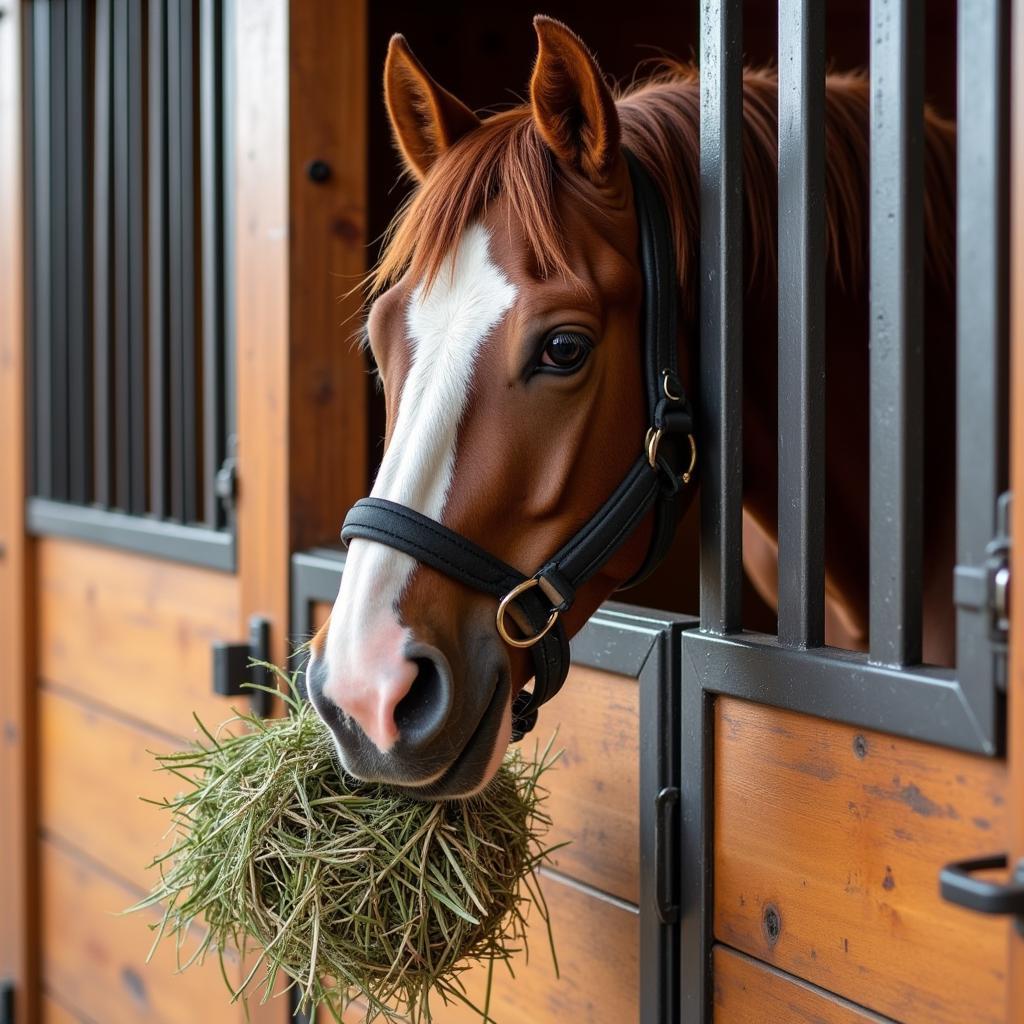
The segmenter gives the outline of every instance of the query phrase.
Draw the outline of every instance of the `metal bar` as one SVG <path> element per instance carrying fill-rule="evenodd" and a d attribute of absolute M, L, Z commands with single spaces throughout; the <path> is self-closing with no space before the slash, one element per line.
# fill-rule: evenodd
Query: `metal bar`
<path fill-rule="evenodd" d="M 129 240 L 129 144 L 128 7 L 130 0 L 113 0 L 112 14 L 113 28 L 113 133 L 114 277 L 113 295 L 114 317 L 114 398 L 115 504 L 120 510 L 129 511 L 131 507 L 131 446 L 130 442 L 131 376 L 131 344 Z"/>
<path fill-rule="evenodd" d="M 684 671 L 697 672 L 705 690 L 827 719 L 987 755 L 996 753 L 995 745 L 982 733 L 953 670 L 943 668 L 886 666 L 872 661 L 865 654 L 826 648 L 805 651 L 782 647 L 774 636 L 747 633 L 740 637 L 723 637 L 704 633 L 684 636 Z"/>
<path fill-rule="evenodd" d="M 35 240 L 33 277 L 34 285 L 34 407 L 33 414 L 36 458 L 36 492 L 43 497 L 55 497 L 53 455 L 54 442 L 51 415 L 52 397 L 52 346 L 53 332 L 51 291 L 51 249 L 52 245 L 50 192 L 51 184 L 51 101 L 50 88 L 51 74 L 50 25 L 51 9 L 48 1 L 34 4 L 32 21 L 34 150 L 35 194 L 33 235 Z"/>
<path fill-rule="evenodd" d="M 198 417 L 197 394 L 199 387 L 197 356 L 198 335 L 200 325 L 196 305 L 196 268 L 199 264 L 200 254 L 196 246 L 196 170 L 195 161 L 196 115 L 195 19 L 194 0 L 182 0 L 179 6 L 180 110 L 180 136 L 181 254 L 182 264 L 180 277 L 182 316 L 181 354 L 182 398 L 182 447 L 184 452 L 182 486 L 183 521 L 191 523 L 199 519 Z"/>
<path fill-rule="evenodd" d="M 742 314 L 743 292 L 742 73 L 742 0 L 723 0 L 719 5 L 701 7 L 700 135 L 701 277 L 700 302 L 701 342 L 700 370 L 701 518 L 701 628 L 724 634 L 741 628 L 742 564 Z"/>
<path fill-rule="evenodd" d="M 167 105 L 166 0 L 148 0 L 148 27 L 147 95 L 148 101 L 148 212 L 147 233 L 148 255 L 148 368 L 149 510 L 159 519 L 169 515 L 168 476 L 168 327 L 167 252 L 168 225 L 167 186 Z"/>
<path fill-rule="evenodd" d="M 906 665 L 921 661 L 923 429 L 923 18 L 923 5 L 913 0 L 872 0 L 871 62 L 870 341 L 870 583 L 869 636 L 871 659 L 881 664 Z"/>
<path fill-rule="evenodd" d="M 235 137 L 234 115 L 236 107 L 234 54 L 235 24 L 235 0 L 225 0 L 222 6 L 222 51 L 223 120 L 221 142 L 222 158 L 221 177 L 224 200 L 222 214 L 223 262 L 223 360 L 224 368 L 223 385 L 225 456 L 237 456 L 235 382 L 236 378 L 235 313 L 235 231 L 234 227 Z M 224 528 L 235 529 L 233 511 L 224 517 Z"/>
<path fill-rule="evenodd" d="M 825 6 L 818 0 L 779 0 L 778 185 L 778 630 L 780 642 L 791 647 L 816 647 L 824 643 L 825 233 Z"/>
<path fill-rule="evenodd" d="M 203 451 L 203 521 L 211 528 L 222 526 L 223 509 L 213 483 L 225 456 L 224 387 L 224 347 L 223 182 L 221 171 L 223 155 L 223 50 L 221 5 L 213 0 L 200 0 L 200 125 L 202 292 L 202 354 L 203 402 L 202 425 Z"/>
<path fill-rule="evenodd" d="M 185 519 L 183 483 L 185 474 L 186 453 L 184 449 L 182 352 L 184 330 L 182 304 L 182 283 L 183 263 L 181 226 L 183 219 L 181 177 L 182 173 L 181 150 L 182 119 L 180 0 L 169 0 L 166 25 L 167 39 L 168 165 L 167 172 L 168 196 L 168 261 L 170 398 L 169 405 L 169 491 L 171 516 L 180 521 Z"/>
<path fill-rule="evenodd" d="M 50 0 L 50 184 L 49 191 L 50 213 L 50 303 L 51 333 L 50 338 L 51 380 L 50 408 L 45 412 L 51 419 L 52 468 L 52 496 L 65 501 L 69 495 L 68 443 L 68 273 L 67 256 L 68 226 L 67 81 L 66 0 Z"/>
<path fill-rule="evenodd" d="M 986 547 L 996 534 L 997 497 L 1008 487 L 1008 208 L 1008 56 L 1009 15 L 1005 5 L 984 0 L 962 0 L 959 6 L 958 57 L 957 392 L 957 565 L 966 570 L 985 566 Z M 987 598 L 973 607 L 961 603 L 957 609 L 957 664 L 962 685 L 969 689 L 971 704 L 989 737 L 997 731 L 996 673 L 990 636 L 991 624 Z"/>
<path fill-rule="evenodd" d="M 132 514 L 143 515 L 147 507 L 146 440 L 146 416 L 145 247 L 144 219 L 145 213 L 143 139 L 143 112 L 145 100 L 145 81 L 143 73 L 143 6 L 136 0 L 131 0 L 126 13 L 127 138 L 126 143 L 127 171 L 127 234 L 128 256 L 127 270 L 128 360 L 128 457 L 130 468 L 129 502 L 128 509 Z"/>
<path fill-rule="evenodd" d="M 20 71 L 23 84 L 22 101 L 21 145 L 23 154 L 21 184 L 24 213 L 22 220 L 22 297 L 23 363 L 24 487 L 26 495 L 37 495 L 37 465 L 38 461 L 33 414 L 37 336 L 35 317 L 36 276 L 35 272 L 36 244 L 35 230 L 36 208 L 39 199 L 38 176 L 34 164 L 36 131 L 34 100 L 34 8 L 25 4 L 21 9 L 21 37 L 17 42 L 22 60 Z"/>
<path fill-rule="evenodd" d="M 112 0 L 97 0 L 95 10 L 95 71 L 93 194 L 93 261 L 92 272 L 93 294 L 93 414 L 95 471 L 94 480 L 94 500 L 99 506 L 110 507 L 114 501 L 113 402 L 111 388 L 113 377 L 112 357 L 114 325 L 110 271 L 113 258 L 113 222 L 112 175 L 113 171 L 112 56 Z"/>
<path fill-rule="evenodd" d="M 67 178 L 67 247 L 68 405 L 69 499 L 83 505 L 92 499 L 92 406 L 91 343 L 92 327 L 89 292 L 91 278 L 89 197 L 91 186 L 91 157 L 89 139 L 90 115 L 90 56 L 91 28 L 85 4 L 73 0 L 67 6 L 67 148 L 69 171 Z"/>
<path fill-rule="evenodd" d="M 137 516 L 109 510 L 78 506 L 33 497 L 27 505 L 27 529 L 34 536 L 59 536 L 78 539 L 151 556 L 232 572 L 236 570 L 236 548 L 233 535 L 226 532 L 159 521 L 147 516 Z"/>

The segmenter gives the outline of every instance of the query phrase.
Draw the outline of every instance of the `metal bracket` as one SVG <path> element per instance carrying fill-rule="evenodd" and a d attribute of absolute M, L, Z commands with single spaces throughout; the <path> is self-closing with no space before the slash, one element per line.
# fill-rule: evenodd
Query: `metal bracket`
<path fill-rule="evenodd" d="M 996 666 L 995 677 L 997 686 L 1005 693 L 1007 676 L 1007 645 L 1009 625 L 1009 598 L 1011 538 L 1009 525 L 1012 495 L 1009 491 L 1003 493 L 998 500 L 996 516 L 996 534 L 986 547 L 986 560 L 979 566 L 956 565 L 954 572 L 954 603 L 959 607 L 978 612 L 985 612 L 989 619 L 989 635 Z"/>
<path fill-rule="evenodd" d="M 265 718 L 271 711 L 271 695 L 264 690 L 254 689 L 242 685 L 246 683 L 273 688 L 273 676 L 269 670 L 250 663 L 254 661 L 268 661 L 270 656 L 270 621 L 257 615 L 250 618 L 248 642 L 237 644 L 217 641 L 212 645 L 213 657 L 213 688 L 215 693 L 224 696 L 247 696 L 250 700 L 252 713 Z"/>
<path fill-rule="evenodd" d="M 679 807 L 680 791 L 677 786 L 664 787 L 655 797 L 655 870 L 656 874 L 655 889 L 658 915 L 663 924 L 675 924 L 679 918 L 679 901 L 675 881 L 679 854 L 677 838 L 679 827 Z"/>

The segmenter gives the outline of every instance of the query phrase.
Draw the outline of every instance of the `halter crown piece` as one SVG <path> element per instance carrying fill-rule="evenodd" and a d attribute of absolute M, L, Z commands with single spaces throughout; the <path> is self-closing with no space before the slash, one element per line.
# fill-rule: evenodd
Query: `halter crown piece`
<path fill-rule="evenodd" d="M 692 477 L 696 461 L 692 410 L 677 373 L 677 283 L 670 225 L 664 202 L 653 180 L 631 152 L 624 150 L 633 184 L 644 288 L 643 327 L 647 403 L 650 424 L 639 456 L 620 484 L 590 520 L 558 551 L 529 577 L 458 533 L 404 505 L 373 497 L 362 498 L 348 512 L 340 535 L 345 542 L 358 538 L 390 546 L 466 585 L 499 599 L 495 626 L 505 643 L 531 650 L 534 670 L 533 689 L 520 692 L 513 701 L 513 741 L 521 739 L 536 723 L 537 709 L 559 691 L 570 668 L 569 644 L 559 616 L 572 606 L 578 589 L 596 574 L 629 538 L 650 510 L 654 512 L 653 536 L 641 568 L 620 589 L 638 584 L 655 569 L 669 549 L 678 519 L 677 494 Z M 513 605 L 532 632 L 521 637 L 509 632 L 506 619 Z"/>

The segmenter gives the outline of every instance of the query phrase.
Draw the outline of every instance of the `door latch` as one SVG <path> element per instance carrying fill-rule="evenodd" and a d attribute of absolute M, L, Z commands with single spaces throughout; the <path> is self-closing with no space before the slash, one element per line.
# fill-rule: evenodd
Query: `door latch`
<path fill-rule="evenodd" d="M 959 607 L 986 614 L 989 624 L 989 637 L 996 663 L 995 680 L 1000 690 L 1006 691 L 1006 656 L 1009 625 L 1010 565 L 1010 515 L 1012 495 L 1008 490 L 999 497 L 996 513 L 996 534 L 986 547 L 985 561 L 980 565 L 956 565 L 954 573 L 954 602 Z"/>
<path fill-rule="evenodd" d="M 1007 882 L 998 882 L 976 877 L 979 872 L 993 870 L 1005 870 L 1008 865 L 1008 856 L 1004 853 L 953 862 L 945 866 L 940 873 L 940 891 L 943 898 L 947 901 L 980 913 L 996 915 L 1014 915 L 1017 930 L 1024 936 L 1024 860 L 1018 861 L 1012 878 Z"/>
<path fill-rule="evenodd" d="M 268 662 L 270 657 L 270 624 L 268 619 L 255 615 L 249 621 L 249 640 L 245 643 L 214 642 L 213 647 L 213 688 L 215 693 L 224 696 L 249 696 L 252 713 L 265 718 L 271 711 L 271 694 L 262 689 L 251 688 L 257 686 L 274 688 L 273 676 L 270 670 L 260 665 L 251 664 L 253 661 Z"/>

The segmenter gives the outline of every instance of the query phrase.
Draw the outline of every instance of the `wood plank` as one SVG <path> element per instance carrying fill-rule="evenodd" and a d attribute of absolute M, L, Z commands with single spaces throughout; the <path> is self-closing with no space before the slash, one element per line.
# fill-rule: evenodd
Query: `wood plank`
<path fill-rule="evenodd" d="M 227 1022 L 244 1020 L 241 1008 L 229 1006 L 230 996 L 214 959 L 176 975 L 173 944 L 164 944 L 149 964 L 144 963 L 153 937 L 147 925 L 155 918 L 141 914 L 120 915 L 136 899 L 136 893 L 117 884 L 48 841 L 41 844 L 43 888 L 42 924 L 44 945 L 43 968 L 45 984 L 61 1004 L 96 1022 L 130 1021 L 134 1024 L 191 1024 L 198 1019 Z"/>
<path fill-rule="evenodd" d="M 4 822 L 0 850 L 0 974 L 16 983 L 20 1014 L 32 1021 L 39 1014 L 36 916 L 34 912 L 37 884 L 34 850 L 35 826 L 33 685 L 30 645 L 31 570 L 26 548 L 24 516 L 26 490 L 25 415 L 26 384 L 22 215 L 25 208 L 22 177 L 22 18 L 29 8 L 14 1 L 0 3 L 0 168 L 0 439 L 0 607 L 0 783 L 0 820 Z"/>
<path fill-rule="evenodd" d="M 291 449 L 289 394 L 289 357 L 288 6 L 272 0 L 253 0 L 234 6 L 235 65 L 235 250 L 236 398 L 238 437 L 238 567 L 241 589 L 240 628 L 251 615 L 265 615 L 271 622 L 272 661 L 283 665 L 287 654 L 291 492 L 288 479 Z"/>
<path fill-rule="evenodd" d="M 533 735 L 542 746 L 557 729 L 556 749 L 561 748 L 564 754 L 546 782 L 550 793 L 546 808 L 553 821 L 551 843 L 569 841 L 570 845 L 555 855 L 552 863 L 559 871 L 632 903 L 639 902 L 639 757 L 638 684 L 631 679 L 575 665 L 557 699 L 541 708 Z M 528 739 L 523 745 L 531 752 L 534 744 Z"/>
<path fill-rule="evenodd" d="M 1011 350 L 1011 486 L 1017 496 L 1012 507 L 1011 535 L 1018 538 L 1024 537 L 1024 380 L 1024 4 L 1016 2 L 1012 16 L 1011 159 L 1011 251 L 1010 256 Z M 1016 809 L 1011 818 L 1010 863 L 1024 863 L 1024 592 L 1021 587 L 1022 574 L 1018 572 L 1011 579 L 1010 659 L 1007 732 L 1010 767 L 1010 806 Z M 1008 1020 L 1024 1020 L 1024 932 L 1010 928 Z"/>
<path fill-rule="evenodd" d="M 74 690 L 91 701 L 117 709 L 163 731 L 183 736 L 194 735 L 193 709 L 213 725 L 229 716 L 231 704 L 245 703 L 243 699 L 214 697 L 211 688 L 212 642 L 239 638 L 238 584 L 232 577 L 213 571 L 166 562 L 58 538 L 46 538 L 37 542 L 39 673 L 45 680 Z"/>
<path fill-rule="evenodd" d="M 514 961 L 515 978 L 501 965 L 495 967 L 490 1013 L 502 1024 L 544 1024 L 569 1021 L 591 1024 L 623 1024 L 639 1020 L 638 916 L 635 911 L 592 895 L 548 874 L 541 880 L 551 912 L 555 945 L 561 976 L 556 978 L 544 928 L 539 918 L 532 921 L 529 937 L 531 954 L 528 964 L 522 956 Z M 461 1004 L 446 1008 L 439 1002 L 434 1007 L 437 1018 L 448 1024 L 480 1024 L 480 1016 Z M 482 1007 L 485 990 L 486 967 L 475 967 L 464 976 L 469 997 Z"/>
<path fill-rule="evenodd" d="M 905 1024 L 1004 1023 L 1006 978 L 1006 924 L 948 905 L 939 899 L 937 879 L 941 865 L 952 859 L 1003 848 L 1007 838 L 1006 773 L 1003 763 L 722 697 L 715 705 L 714 931 L 718 940 Z"/>
<path fill-rule="evenodd" d="M 50 994 L 44 993 L 41 999 L 42 1024 L 90 1024 L 87 1020 L 69 1009 L 59 1002 Z"/>
<path fill-rule="evenodd" d="M 293 438 L 290 463 L 291 525 L 293 548 L 300 549 L 335 538 L 345 511 L 368 490 L 367 444 L 369 388 L 368 361 L 360 345 L 353 343 L 362 325 L 362 278 L 366 270 L 367 137 L 368 91 L 365 0 L 338 0 L 332 3 L 293 3 L 290 7 L 289 43 L 290 49 L 289 161 L 291 242 L 290 249 L 290 397 Z M 330 168 L 326 180 L 312 181 L 307 169 L 316 160 Z M 310 438 L 342 438 L 344 443 L 310 443 Z"/>
<path fill-rule="evenodd" d="M 713 950 L 714 990 L 714 1021 L 718 1024 L 764 1024 L 768 1019 L 775 1024 L 880 1024 L 886 1020 L 879 1016 L 720 945 L 716 945 Z"/>
<path fill-rule="evenodd" d="M 43 689 L 39 695 L 40 751 L 40 819 L 44 828 L 141 889 L 149 889 L 158 879 L 157 872 L 145 869 L 155 855 L 164 851 L 170 841 L 164 838 L 171 821 L 168 813 L 142 800 L 172 796 L 182 785 L 172 777 L 155 771 L 155 761 L 150 751 L 167 751 L 177 746 L 163 738 L 63 695 Z"/>

